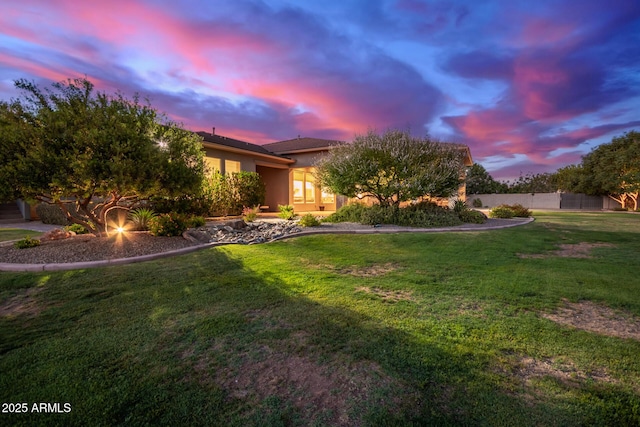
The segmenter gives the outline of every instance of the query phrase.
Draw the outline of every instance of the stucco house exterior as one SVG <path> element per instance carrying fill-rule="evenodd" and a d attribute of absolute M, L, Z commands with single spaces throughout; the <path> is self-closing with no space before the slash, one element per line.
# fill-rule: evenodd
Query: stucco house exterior
<path fill-rule="evenodd" d="M 202 142 L 205 153 L 205 160 L 210 169 L 226 173 L 245 171 L 258 173 L 264 182 L 266 189 L 266 196 L 263 211 L 278 212 L 278 205 L 292 205 L 296 213 L 321 211 L 332 212 L 338 209 L 349 201 L 346 197 L 324 191 L 315 180 L 314 173 L 316 160 L 334 147 L 346 143 L 342 141 L 303 137 L 260 145 L 218 135 L 213 127 L 211 132 L 200 131 L 196 133 L 203 138 Z M 5 218 L 15 220 L 21 215 L 25 221 L 36 217 L 34 208 L 21 201 L 15 204 L 5 204 L 0 211 L 0 222 Z M 465 154 L 464 165 L 469 166 L 473 164 L 469 148 L 463 144 L 458 146 Z M 457 199 L 465 199 L 465 187 L 462 183 Z"/>
<path fill-rule="evenodd" d="M 333 212 L 348 202 L 346 197 L 324 191 L 315 180 L 314 173 L 316 160 L 334 147 L 346 143 L 342 141 L 303 137 L 260 145 L 253 144 L 218 135 L 213 127 L 213 132 L 197 132 L 203 139 L 203 144 L 206 154 L 206 161 L 210 168 L 226 173 L 236 172 L 241 170 L 260 173 L 266 187 L 265 211 L 277 211 L 277 205 L 292 205 L 295 212 L 325 211 Z M 464 154 L 464 166 L 471 166 L 473 162 L 469 148 L 465 145 L 456 145 Z M 465 200 L 465 188 L 463 182 L 456 198 Z"/>
<path fill-rule="evenodd" d="M 212 132 L 196 132 L 202 137 L 205 151 L 205 161 L 210 168 L 226 173 L 241 171 L 258 172 L 266 185 L 265 211 L 277 211 L 278 205 L 293 205 L 295 212 L 326 211 L 335 211 L 348 201 L 345 197 L 322 191 L 322 189 L 315 181 L 313 173 L 316 159 L 336 145 L 344 144 L 344 141 L 329 140 L 314 138 L 299 138 L 262 145 L 258 145 L 215 134 L 215 127 Z"/>

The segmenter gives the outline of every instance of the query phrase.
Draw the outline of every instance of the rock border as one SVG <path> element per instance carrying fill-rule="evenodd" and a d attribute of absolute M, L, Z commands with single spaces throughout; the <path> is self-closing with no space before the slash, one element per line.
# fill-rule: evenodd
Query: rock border
<path fill-rule="evenodd" d="M 324 234 L 383 234 L 406 233 L 430 233 L 453 232 L 473 232 L 489 230 L 503 229 L 528 224 L 534 221 L 533 217 L 528 218 L 508 219 L 501 220 L 504 224 L 489 226 L 482 224 L 466 224 L 461 226 L 432 228 L 421 228 L 394 226 L 385 225 L 354 229 L 340 229 L 328 227 L 324 229 L 303 229 L 294 233 L 281 235 L 261 243 L 271 243 L 295 237 Z M 217 241 L 192 246 L 176 250 L 127 258 L 69 263 L 30 264 L 0 263 L 0 271 L 11 272 L 27 272 L 60 271 L 115 266 L 143 262 L 181 255 L 213 247 L 231 244 L 245 244 L 249 242 L 239 242 Z"/>

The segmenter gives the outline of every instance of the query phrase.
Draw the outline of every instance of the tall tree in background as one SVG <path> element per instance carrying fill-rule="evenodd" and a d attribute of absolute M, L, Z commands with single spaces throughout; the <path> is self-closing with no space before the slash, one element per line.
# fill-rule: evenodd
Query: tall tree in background
<path fill-rule="evenodd" d="M 631 131 L 621 136 L 613 138 L 610 143 L 600 145 L 583 158 L 581 167 L 583 172 L 580 187 L 586 194 L 605 195 L 620 203 L 622 207 L 628 207 L 638 211 L 638 197 L 640 190 L 640 132 Z"/>
<path fill-rule="evenodd" d="M 375 198 L 381 206 L 397 206 L 402 202 L 426 196 L 437 197 L 448 197 L 456 193 L 459 187 L 463 170 L 463 152 L 454 144 L 444 144 L 429 138 L 414 138 L 407 131 L 389 130 L 380 135 L 370 130 L 366 135 L 357 135 L 352 143 L 334 147 L 317 164 L 317 177 L 320 184 L 336 193 L 350 197 L 362 197 L 367 196 Z"/>
<path fill-rule="evenodd" d="M 538 174 L 534 174 L 520 175 L 517 180 L 506 184 L 507 188 L 506 193 L 547 193 L 556 192 L 558 189 L 553 180 L 553 174 L 547 173 L 542 173 Z"/>
<path fill-rule="evenodd" d="M 467 194 L 483 194 L 504 193 L 507 189 L 506 185 L 493 179 L 493 178 L 481 164 L 475 163 L 467 169 L 465 183 L 466 181 L 466 190 Z"/>
<path fill-rule="evenodd" d="M 22 97 L 9 103 L 0 103 L 0 198 L 4 201 L 19 198 L 58 205 L 70 221 L 82 225 L 97 235 L 107 227 L 107 214 L 114 209 L 128 209 L 141 199 L 158 194 L 171 197 L 178 194 L 198 193 L 203 182 L 204 162 L 200 137 L 166 120 L 148 105 L 140 105 L 137 95 L 132 101 L 119 94 L 113 95 L 94 91 L 94 86 L 87 78 L 53 84 L 53 89 L 43 89 L 25 80 L 18 80 L 14 85 L 24 93 Z"/>

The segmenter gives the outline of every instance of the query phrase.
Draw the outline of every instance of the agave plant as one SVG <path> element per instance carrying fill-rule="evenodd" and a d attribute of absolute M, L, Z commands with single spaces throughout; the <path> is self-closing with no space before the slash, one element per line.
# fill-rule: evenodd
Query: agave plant
<path fill-rule="evenodd" d="M 132 222 L 136 230 L 145 231 L 149 230 L 150 223 L 157 215 L 152 209 L 144 208 L 139 208 L 129 212 L 129 218 Z"/>

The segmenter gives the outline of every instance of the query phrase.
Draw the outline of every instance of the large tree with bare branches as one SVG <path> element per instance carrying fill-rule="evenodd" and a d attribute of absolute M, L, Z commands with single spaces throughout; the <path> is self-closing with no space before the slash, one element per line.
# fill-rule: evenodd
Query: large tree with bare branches
<path fill-rule="evenodd" d="M 35 84 L 24 80 L 15 81 L 15 86 L 21 90 L 22 96 L 7 103 L 0 103 L 0 199 L 5 200 L 20 198 L 58 205 L 71 222 L 80 224 L 96 234 L 106 231 L 108 213 L 115 209 L 129 209 L 140 200 L 153 195 L 174 196 L 178 194 L 198 193 L 203 179 L 204 161 L 200 137 L 179 127 L 166 119 L 150 106 L 141 104 L 137 95 L 131 100 L 120 94 L 112 95 L 94 90 L 94 85 L 86 79 L 76 79 L 53 84 L 53 88 L 42 89 Z"/>

